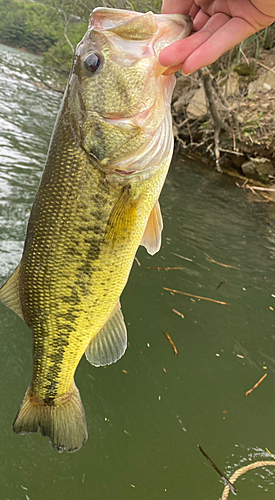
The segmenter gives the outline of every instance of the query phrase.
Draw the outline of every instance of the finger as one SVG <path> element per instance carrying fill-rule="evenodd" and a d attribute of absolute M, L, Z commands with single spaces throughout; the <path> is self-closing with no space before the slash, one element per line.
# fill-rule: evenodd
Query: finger
<path fill-rule="evenodd" d="M 198 39 L 193 40 L 193 50 L 189 51 L 189 55 L 185 58 L 182 69 L 185 74 L 191 73 L 202 67 L 207 66 L 217 60 L 220 56 L 251 35 L 256 32 L 254 27 L 242 19 L 230 19 L 230 20 L 216 32 L 210 36 L 206 37 L 204 41 L 202 35 L 200 40 L 199 37 L 201 32 L 195 33 L 192 38 L 198 37 Z M 194 47 L 197 42 L 197 48 Z"/>
<path fill-rule="evenodd" d="M 193 0 L 163 0 L 162 8 L 161 12 L 164 14 L 172 14 L 176 13 L 183 14 L 189 14 L 190 9 L 193 3 L 194 3 Z"/>
<path fill-rule="evenodd" d="M 228 22 L 229 16 L 222 14 L 217 14 L 210 18 L 209 20 L 204 27 L 204 28 L 188 37 L 186 39 L 175 42 L 166 48 L 161 51 L 159 56 L 160 64 L 166 67 L 175 66 L 179 64 L 184 62 L 195 50 L 202 45 L 212 36 L 214 32 L 219 30 Z"/>
<path fill-rule="evenodd" d="M 189 14 L 192 18 L 193 20 L 197 14 L 200 10 L 200 9 L 194 2 L 190 9 Z"/>
<path fill-rule="evenodd" d="M 252 0 L 253 5 L 258 9 L 258 11 L 266 15 L 267 16 L 271 16 L 274 20 L 275 14 L 275 8 L 274 1 L 272 0 L 265 0 L 265 2 L 264 2 L 261 0 Z"/>
<path fill-rule="evenodd" d="M 199 11 L 193 20 L 193 31 L 196 31 L 194 32 L 201 30 L 209 20 L 210 18 L 210 16 L 201 10 L 199 10 Z"/>

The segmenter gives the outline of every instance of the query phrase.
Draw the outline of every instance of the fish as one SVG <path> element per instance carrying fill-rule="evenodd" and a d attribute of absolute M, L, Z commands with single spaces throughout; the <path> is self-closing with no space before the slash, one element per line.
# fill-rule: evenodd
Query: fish
<path fill-rule="evenodd" d="M 0 290 L 0 301 L 22 318 L 31 330 L 33 337 L 33 375 L 13 425 L 14 432 L 18 434 L 41 432 L 58 452 L 73 452 L 79 450 L 88 438 L 85 413 L 79 391 L 74 382 L 75 371 L 84 353 L 91 364 L 98 367 L 108 365 L 120 359 L 127 347 L 127 331 L 120 304 L 120 296 L 125 286 L 139 245 L 143 245 L 152 256 L 160 249 L 163 224 L 158 199 L 168 171 L 173 151 L 173 139 L 170 104 L 176 77 L 163 75 L 166 69 L 158 61 L 159 52 L 169 44 L 188 35 L 192 25 L 190 17 L 176 14 L 166 15 L 105 8 L 98 8 L 92 11 L 87 32 L 76 48 L 71 73 L 53 132 L 42 177 L 30 215 L 21 261 L 10 278 Z"/>

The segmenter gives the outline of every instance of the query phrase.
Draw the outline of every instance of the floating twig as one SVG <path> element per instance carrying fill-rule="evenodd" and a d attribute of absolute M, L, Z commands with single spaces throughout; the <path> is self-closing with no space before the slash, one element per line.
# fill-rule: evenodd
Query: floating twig
<path fill-rule="evenodd" d="M 233 485 L 228 479 L 213 462 L 210 458 L 203 450 L 200 445 L 197 445 L 199 449 L 212 466 L 218 473 L 221 477 L 225 484 L 227 485 L 228 489 L 230 488 L 233 493 L 236 494 L 237 492 L 236 488 Z"/>
<path fill-rule="evenodd" d="M 83 473 L 82 482 L 83 485 L 84 483 L 85 477 L 85 473 Z"/>
<path fill-rule="evenodd" d="M 187 268 L 183 267 L 147 267 L 147 269 L 156 270 L 167 270 L 165 271 L 172 270 L 184 270 Z"/>
<path fill-rule="evenodd" d="M 225 283 L 227 281 L 225 280 L 224 280 L 220 282 L 216 289 L 217 291 L 221 286 L 221 285 Z"/>
<path fill-rule="evenodd" d="M 275 189 L 273 188 L 261 187 L 257 186 L 253 186 L 246 184 L 248 185 L 242 186 L 246 188 L 246 189 L 250 189 L 252 192 L 253 190 L 264 191 L 275 192 Z"/>
<path fill-rule="evenodd" d="M 256 186 L 247 185 L 248 181 L 247 179 L 243 185 L 238 185 L 240 184 L 236 183 L 238 187 L 245 189 L 249 189 L 255 196 L 257 195 L 256 190 L 260 191 L 261 196 L 266 200 L 263 201 L 270 201 L 274 203 L 274 198 L 269 197 L 265 192 L 268 191 L 275 192 L 275 189 Z M 261 200 L 256 199 L 254 201 L 264 202 Z"/>
<path fill-rule="evenodd" d="M 188 258 L 172 252 L 172 255 L 174 255 L 187 261 L 193 262 L 193 259 Z"/>
<path fill-rule="evenodd" d="M 266 448 L 266 451 L 270 454 L 268 455 L 273 456 L 271 457 L 275 459 L 275 456 Z"/>
<path fill-rule="evenodd" d="M 174 309 L 172 309 L 172 311 L 184 319 L 184 315 L 178 311 Z"/>
<path fill-rule="evenodd" d="M 207 254 L 205 254 L 207 258 L 207 260 L 209 260 L 211 262 L 226 268 L 230 268 L 234 269 L 239 270 L 239 267 L 237 267 L 233 266 L 218 262 L 213 259 Z"/>
<path fill-rule="evenodd" d="M 236 470 L 232 476 L 230 478 L 230 484 L 234 483 L 237 479 L 239 477 L 250 470 L 260 467 L 269 466 L 275 466 L 275 460 L 271 461 L 259 461 L 255 462 Z M 221 500 L 227 500 L 230 490 L 230 486 L 226 485 L 223 492 Z"/>
<path fill-rule="evenodd" d="M 167 332 L 163 332 L 166 337 L 168 340 L 173 349 L 174 353 L 174 356 L 177 357 L 178 353 L 177 349 L 173 341 L 170 336 Z"/>
<path fill-rule="evenodd" d="M 180 291 L 164 287 L 163 288 L 163 289 L 174 293 L 178 293 L 183 295 L 192 297 L 203 300 L 209 301 L 223 305 L 230 305 L 229 303 L 220 301 L 213 299 L 205 297 L 199 296 L 185 292 Z"/>
<path fill-rule="evenodd" d="M 135 256 L 134 260 L 136 261 L 139 267 L 141 267 L 141 264 L 137 257 Z"/>
<path fill-rule="evenodd" d="M 262 382 L 267 376 L 267 373 L 265 373 L 261 378 L 252 388 L 253 389 L 248 390 L 245 394 L 245 396 L 247 396 L 255 390 Z"/>

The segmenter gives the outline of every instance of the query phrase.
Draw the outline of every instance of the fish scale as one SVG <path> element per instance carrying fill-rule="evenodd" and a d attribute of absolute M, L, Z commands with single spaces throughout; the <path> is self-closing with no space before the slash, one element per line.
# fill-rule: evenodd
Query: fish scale
<path fill-rule="evenodd" d="M 87 439 L 85 412 L 74 379 L 75 371 L 84 352 L 88 361 L 95 366 L 105 366 L 117 361 L 125 352 L 127 345 L 127 331 L 120 305 L 120 297 L 128 278 L 138 246 L 144 245 L 150 254 L 157 253 L 161 244 L 162 220 L 158 200 L 169 166 L 173 149 L 173 140 L 170 101 L 175 80 L 173 76 L 165 77 L 161 75 L 166 69 L 158 64 L 158 51 L 165 46 L 165 36 L 170 42 L 187 35 L 191 28 L 189 16 L 143 14 L 129 11 L 99 8 L 93 11 L 87 33 L 76 49 L 72 71 L 54 130 L 44 171 L 31 213 L 21 262 L 11 277 L 0 291 L 0 300 L 14 311 L 27 323 L 33 334 L 33 376 L 14 423 L 13 430 L 20 434 L 39 431 L 48 437 L 57 451 L 77 451 Z"/>
<path fill-rule="evenodd" d="M 22 260 L 22 286 L 27 297 L 29 306 L 24 308 L 24 316 L 29 318 L 34 332 L 34 352 L 44 352 L 44 357 L 35 357 L 33 387 L 39 397 L 43 399 L 63 394 L 70 389 L 75 369 L 92 335 L 92 329 L 90 325 L 90 317 L 85 298 L 92 286 L 94 273 L 90 269 L 98 257 L 100 249 L 104 242 L 104 228 L 107 224 L 112 207 L 110 200 L 110 185 L 103 196 L 103 188 L 106 184 L 103 174 L 97 169 L 92 169 L 85 155 L 79 155 L 76 149 L 67 150 L 66 144 L 58 142 L 59 133 L 57 129 L 52 152 L 48 160 L 49 164 L 48 175 L 41 181 L 39 199 L 35 201 L 30 222 L 31 227 L 33 219 L 40 220 L 41 224 L 37 225 L 29 246 L 27 242 Z M 48 200 L 51 187 L 60 184 L 60 178 L 66 187 L 55 200 L 55 210 L 45 208 L 44 197 Z M 61 161 L 62 168 L 58 172 L 59 180 L 54 169 L 56 162 L 54 151 L 55 141 L 65 152 Z M 39 296 L 40 309 L 49 311 L 49 322 L 41 319 L 32 306 L 33 298 L 37 301 Z M 96 192 L 101 192 L 100 203 L 97 196 L 96 204 L 93 199 L 93 190 L 97 184 Z M 44 268 L 43 279 L 40 281 L 36 271 L 38 266 Z M 57 338 L 59 349 L 53 349 L 53 338 Z M 32 252 L 38 241 L 40 252 Z M 94 231 L 101 221 L 101 232 Z M 55 391 L 47 389 L 55 382 Z M 65 347 L 69 349 L 68 354 L 64 359 Z M 78 301 L 72 300 L 72 294 L 78 297 Z M 73 180 L 69 177 L 72 170 L 74 173 Z M 75 314 L 72 316 L 72 306 Z M 68 198 L 70 203 L 68 212 Z M 62 371 L 61 381 L 59 375 Z"/>

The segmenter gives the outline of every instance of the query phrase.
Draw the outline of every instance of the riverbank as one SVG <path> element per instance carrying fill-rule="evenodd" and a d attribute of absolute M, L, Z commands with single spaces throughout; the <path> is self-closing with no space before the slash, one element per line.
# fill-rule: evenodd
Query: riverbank
<path fill-rule="evenodd" d="M 201 70 L 192 75 L 178 77 L 172 104 L 173 122 L 177 148 L 185 153 L 194 155 L 206 161 L 220 172 L 224 171 L 241 179 L 247 179 L 258 185 L 269 185 L 275 182 L 275 124 L 274 120 L 275 100 L 275 48 L 268 50 L 262 50 L 257 58 L 248 58 L 244 55 L 240 60 L 227 71 L 219 69 L 215 73 L 215 68 Z"/>

